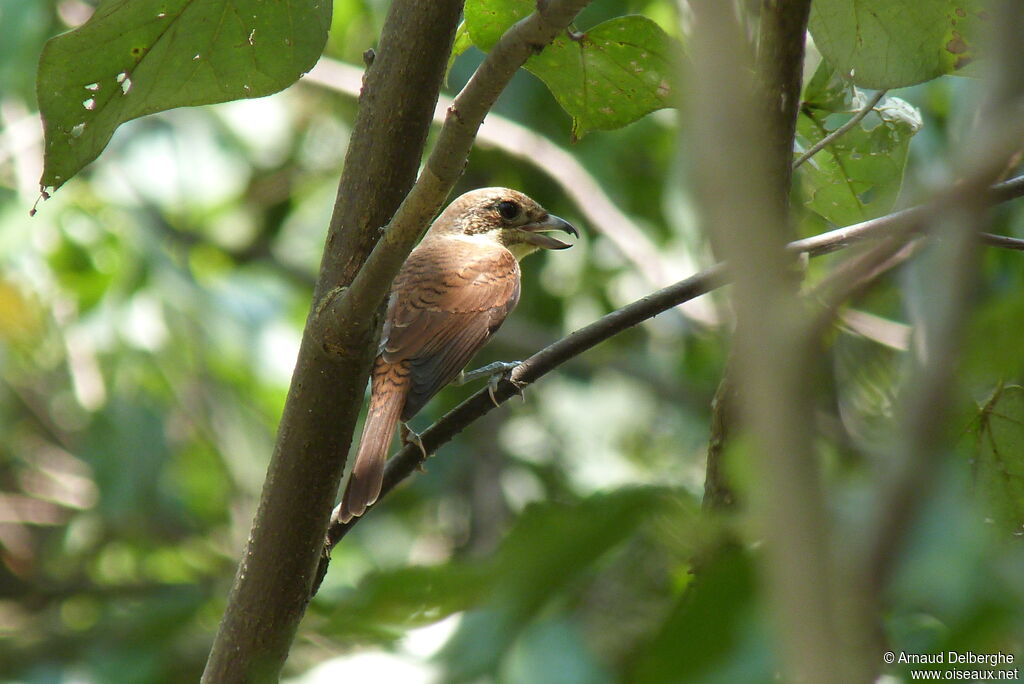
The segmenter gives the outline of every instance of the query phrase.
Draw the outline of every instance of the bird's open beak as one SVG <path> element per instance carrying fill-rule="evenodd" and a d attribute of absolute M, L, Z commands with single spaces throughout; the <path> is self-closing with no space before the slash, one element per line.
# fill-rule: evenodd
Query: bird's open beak
<path fill-rule="evenodd" d="M 552 231 L 561 231 L 579 237 L 577 229 L 565 220 L 550 214 L 544 221 L 519 226 L 519 230 L 524 232 L 524 241 L 530 244 L 545 249 L 566 249 L 573 245 L 543 234 Z"/>

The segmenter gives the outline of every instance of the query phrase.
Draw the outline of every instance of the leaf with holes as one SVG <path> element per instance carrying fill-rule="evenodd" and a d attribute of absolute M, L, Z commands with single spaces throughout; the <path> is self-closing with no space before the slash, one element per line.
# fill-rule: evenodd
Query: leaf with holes
<path fill-rule="evenodd" d="M 57 188 L 98 156 L 120 124 L 140 116 L 182 106 L 192 106 L 268 95 L 289 86 L 315 63 L 324 47 L 331 16 L 332 0 L 105 0 L 85 25 L 49 40 L 42 53 L 37 80 L 37 94 L 45 131 L 45 155 L 41 186 Z"/>
<path fill-rule="evenodd" d="M 903 87 L 926 81 L 948 73 L 961 73 L 977 56 L 978 43 L 988 17 L 985 0 L 816 0 L 812 6 L 809 28 L 822 55 L 841 73 L 851 78 L 858 86 L 875 89 Z"/>
<path fill-rule="evenodd" d="M 975 467 L 976 486 L 980 495 L 989 502 L 996 522 L 1012 533 L 1019 534 L 1024 532 L 1024 388 L 1016 384 L 998 388 L 980 412 L 977 435 L 978 439 Z"/>
<path fill-rule="evenodd" d="M 836 225 L 847 225 L 883 215 L 891 210 L 899 196 L 910 140 L 921 126 L 920 113 L 900 98 L 888 97 L 878 104 L 873 111 L 856 126 L 822 149 L 798 169 L 798 176 L 805 194 L 804 204 L 810 209 Z M 866 106 L 868 97 L 859 90 L 854 90 L 851 109 L 845 112 L 836 112 L 811 102 L 805 104 L 798 118 L 796 145 L 798 154 L 817 143 L 848 120 L 854 112 Z M 833 92 L 829 101 L 838 105 L 844 100 Z"/>
<path fill-rule="evenodd" d="M 633 15 L 609 20 L 583 33 L 567 33 L 559 36 L 539 54 L 529 59 L 524 66 L 545 83 L 560 104 L 573 118 L 572 138 L 577 139 L 592 130 L 609 130 L 624 126 L 655 110 L 673 105 L 673 66 L 679 50 L 670 37 L 654 22 L 646 17 Z M 533 11 L 534 3 L 523 0 L 482 0 L 466 4 L 465 23 L 474 44 L 482 50 L 490 50 L 506 29 Z"/>

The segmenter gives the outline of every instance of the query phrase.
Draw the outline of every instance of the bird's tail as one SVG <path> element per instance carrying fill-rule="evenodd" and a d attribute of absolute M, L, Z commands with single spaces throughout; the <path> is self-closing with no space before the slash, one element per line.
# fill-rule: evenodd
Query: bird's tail
<path fill-rule="evenodd" d="M 341 520 L 346 523 L 353 517 L 361 516 L 377 499 L 381 490 L 384 466 L 388 450 L 410 386 L 409 370 L 406 363 L 389 364 L 378 358 L 374 366 L 370 404 L 354 466 L 343 496 L 341 510 Z"/>

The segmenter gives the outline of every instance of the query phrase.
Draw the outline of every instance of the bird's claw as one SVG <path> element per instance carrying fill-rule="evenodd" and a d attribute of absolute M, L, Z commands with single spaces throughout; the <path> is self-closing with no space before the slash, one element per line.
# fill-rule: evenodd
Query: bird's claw
<path fill-rule="evenodd" d="M 504 375 L 495 374 L 490 379 L 487 384 L 488 395 L 496 408 L 500 405 L 496 398 L 495 392 L 499 383 L 503 376 Z"/>
<path fill-rule="evenodd" d="M 419 434 L 412 430 L 406 424 L 402 424 L 401 433 L 401 439 L 404 444 L 413 444 L 419 448 L 425 461 L 428 457 L 428 453 Z M 417 468 L 422 472 L 426 472 L 421 463 Z"/>
<path fill-rule="evenodd" d="M 514 362 L 500 363 L 501 367 L 491 376 L 487 387 L 489 397 L 495 406 L 499 406 L 495 393 L 499 384 L 503 379 L 508 381 L 513 387 L 517 395 L 525 402 L 525 389 L 528 383 L 516 380 L 511 377 L 511 372 L 523 362 L 520 361 Z"/>

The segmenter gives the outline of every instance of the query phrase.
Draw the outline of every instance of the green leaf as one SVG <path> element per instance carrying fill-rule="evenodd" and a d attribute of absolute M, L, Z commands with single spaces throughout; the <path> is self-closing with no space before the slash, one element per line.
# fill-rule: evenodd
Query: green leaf
<path fill-rule="evenodd" d="M 805 192 L 805 206 L 836 225 L 847 225 L 879 216 L 890 211 L 898 198 L 911 139 L 921 126 L 920 113 L 900 98 L 888 97 L 875 106 L 874 110 L 857 125 L 818 152 L 797 170 Z M 868 99 L 866 94 L 854 88 L 849 91 L 849 97 L 841 95 L 834 85 L 824 85 L 819 81 L 815 90 L 807 95 L 817 98 L 806 101 L 798 118 L 796 146 L 798 154 L 816 144 L 851 118 L 852 114 L 866 106 Z"/>
<path fill-rule="evenodd" d="M 977 57 L 979 36 L 984 32 L 987 3 L 982 0 L 817 0 L 812 6 L 809 28 L 822 55 L 841 73 L 852 79 L 857 86 L 874 89 L 904 87 L 962 70 Z"/>
<path fill-rule="evenodd" d="M 478 602 L 492 583 L 490 566 L 483 564 L 468 564 L 455 562 L 434 567 L 412 566 L 370 574 L 354 589 L 312 604 L 316 611 L 325 615 L 326 623 L 319 629 L 336 638 L 350 640 L 354 638 L 388 642 L 400 637 L 406 629 L 433 623 L 456 612 L 469 609 Z"/>
<path fill-rule="evenodd" d="M 804 88 L 802 106 L 834 112 L 848 112 L 854 108 L 855 95 L 857 91 L 850 81 L 842 78 L 837 70 L 823 60 L 817 68 L 811 79 Z"/>
<path fill-rule="evenodd" d="M 1020 534 L 1024 529 L 1024 387 L 1015 384 L 999 387 L 981 409 L 979 419 L 977 456 L 975 462 L 976 483 L 980 494 L 989 501 L 996 522 L 1014 534 Z"/>
<path fill-rule="evenodd" d="M 774 680 L 769 648 L 756 609 L 756 577 L 752 560 L 740 549 L 727 547 L 720 550 L 702 564 L 688 588 L 671 609 L 661 627 L 646 644 L 641 644 L 626 680 L 640 684 L 668 684 L 676 682 L 769 682 Z"/>
<path fill-rule="evenodd" d="M 446 681 L 472 680 L 493 671 L 528 622 L 550 600 L 564 592 L 571 583 L 590 570 L 599 559 L 630 536 L 640 524 L 666 511 L 673 495 L 664 489 L 636 488 L 595 495 L 571 505 L 551 504 L 531 507 L 522 515 L 501 546 L 492 573 L 494 584 L 489 602 L 483 609 L 467 613 L 461 625 L 441 654 L 448 666 Z"/>
<path fill-rule="evenodd" d="M 456 59 L 467 50 L 474 45 L 473 41 L 465 22 L 462 22 L 457 29 L 454 39 L 451 53 L 446 68 L 446 80 L 450 73 Z"/>
<path fill-rule="evenodd" d="M 572 137 L 577 140 L 591 130 L 609 130 L 622 127 L 655 110 L 671 106 L 675 91 L 672 82 L 673 49 L 670 38 L 656 23 L 643 16 L 625 16 L 605 22 L 583 34 L 558 37 L 549 47 L 526 63 L 526 68 L 543 80 L 560 104 L 573 118 Z"/>
<path fill-rule="evenodd" d="M 483 51 L 489 51 L 508 28 L 534 11 L 536 3 L 530 0 L 468 0 L 464 10 L 464 24 L 474 44 Z"/>
<path fill-rule="evenodd" d="M 567 33 L 559 36 L 539 54 L 528 60 L 525 67 L 544 82 L 560 104 L 573 118 L 572 138 L 578 139 L 591 130 L 608 130 L 622 127 L 655 110 L 671 106 L 674 95 L 673 70 L 677 49 L 672 40 L 654 21 L 638 14 L 609 20 L 584 33 Z M 465 23 L 474 44 L 482 50 L 489 50 L 509 27 L 533 11 L 534 3 L 523 0 L 482 0 L 466 4 Z"/>
<path fill-rule="evenodd" d="M 46 130 L 42 186 L 57 188 L 100 154 L 118 125 L 140 116 L 182 106 L 192 106 L 268 95 L 287 87 L 315 63 L 323 49 L 331 16 L 332 0 L 105 0 L 85 25 L 47 41 L 40 60 L 36 91 Z"/>

